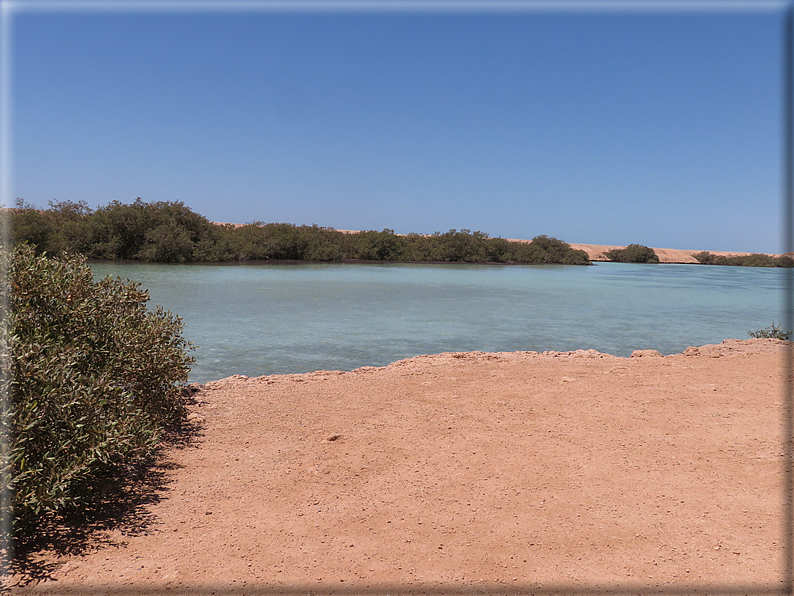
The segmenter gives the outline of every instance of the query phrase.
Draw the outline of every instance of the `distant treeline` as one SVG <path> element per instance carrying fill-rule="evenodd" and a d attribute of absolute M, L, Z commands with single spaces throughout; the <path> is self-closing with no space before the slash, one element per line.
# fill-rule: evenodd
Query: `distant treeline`
<path fill-rule="evenodd" d="M 477 231 L 453 230 L 428 236 L 417 234 L 397 235 L 391 230 L 346 233 L 318 226 L 255 222 L 239 226 L 213 223 L 180 202 L 144 202 L 140 198 L 129 205 L 116 201 L 93 210 L 84 202 L 51 202 L 48 210 L 38 210 L 18 199 L 16 209 L 8 210 L 12 241 L 15 245 L 26 243 L 35 246 L 37 253 L 81 253 L 90 259 L 105 260 L 134 260 L 174 263 L 267 260 L 341 261 L 345 259 L 402 262 L 526 263 L 589 265 L 590 261 L 585 251 L 572 249 L 566 242 L 543 235 L 535 237 L 530 243 L 513 242 Z"/>
<path fill-rule="evenodd" d="M 786 255 L 775 257 L 765 254 L 755 253 L 743 256 L 722 256 L 714 255 L 707 251 L 703 251 L 692 256 L 701 264 L 716 265 L 762 267 L 794 267 L 794 259 Z M 609 260 L 615 262 L 642 263 L 659 263 L 660 259 L 653 249 L 643 245 L 632 244 L 622 249 L 614 249 L 604 252 L 604 256 Z"/>
<path fill-rule="evenodd" d="M 716 265 L 739 266 L 764 267 L 785 267 L 789 268 L 794 267 L 794 260 L 790 256 L 784 255 L 777 257 L 759 253 L 755 253 L 743 256 L 720 256 L 712 254 L 708 251 L 704 251 L 693 255 L 696 260 L 701 264 Z"/>

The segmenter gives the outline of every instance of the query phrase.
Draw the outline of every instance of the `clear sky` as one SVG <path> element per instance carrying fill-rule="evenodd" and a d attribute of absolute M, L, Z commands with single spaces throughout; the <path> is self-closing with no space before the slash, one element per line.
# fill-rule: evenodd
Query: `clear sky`
<path fill-rule="evenodd" d="M 68 0 L 56 11 L 19 2 L 15 5 L 12 48 L 13 195 L 42 208 L 51 200 L 85 200 L 93 207 L 115 200 L 180 201 L 214 221 L 311 223 L 342 229 L 394 229 L 398 234 L 468 228 L 507 238 L 529 238 L 542 233 L 575 243 L 636 244 L 670 248 L 775 252 L 782 251 L 781 71 L 783 5 L 755 4 L 756 9 L 694 10 L 644 10 L 641 1 L 621 10 L 595 2 L 592 9 L 540 10 L 467 10 L 452 1 L 448 10 L 340 10 L 338 5 L 292 12 L 271 9 L 203 10 L 187 1 L 184 10 L 97 10 L 70 10 Z"/>

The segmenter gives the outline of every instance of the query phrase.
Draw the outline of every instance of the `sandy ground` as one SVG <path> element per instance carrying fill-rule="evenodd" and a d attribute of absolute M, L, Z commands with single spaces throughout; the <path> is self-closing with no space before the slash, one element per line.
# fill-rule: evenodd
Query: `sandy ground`
<path fill-rule="evenodd" d="M 211 383 L 198 393 L 190 416 L 202 429 L 194 445 L 165 452 L 166 481 L 147 510 L 146 523 L 134 531 L 114 530 L 96 535 L 91 549 L 69 557 L 43 552 L 35 556 L 50 576 L 38 583 L 18 574 L 16 593 L 75 594 L 305 594 L 486 593 L 490 594 L 603 593 L 663 593 L 665 589 L 686 593 L 747 593 L 754 588 L 778 588 L 781 575 L 782 364 L 785 343 L 777 340 L 728 340 L 663 358 L 651 350 L 623 358 L 588 351 L 561 353 L 450 353 L 412 358 L 381 368 L 250 378 L 236 376 Z"/>

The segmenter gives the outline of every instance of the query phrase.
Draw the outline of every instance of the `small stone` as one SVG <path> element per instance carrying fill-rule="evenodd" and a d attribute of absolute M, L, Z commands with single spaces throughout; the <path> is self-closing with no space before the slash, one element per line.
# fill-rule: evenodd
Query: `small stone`
<path fill-rule="evenodd" d="M 630 357 L 632 358 L 653 357 L 662 357 L 662 354 L 656 350 L 650 349 L 648 350 L 637 350 L 633 351 Z"/>

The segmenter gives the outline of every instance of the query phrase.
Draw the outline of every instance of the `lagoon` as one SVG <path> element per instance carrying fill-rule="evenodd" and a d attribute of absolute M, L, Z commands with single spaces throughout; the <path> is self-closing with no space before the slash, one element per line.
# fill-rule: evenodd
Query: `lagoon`
<path fill-rule="evenodd" d="M 655 349 L 665 354 L 681 352 L 688 346 L 719 342 L 727 338 L 747 339 L 749 332 L 783 320 L 783 287 L 790 270 L 778 269 L 665 264 L 661 265 L 601 263 L 592 266 L 423 264 L 200 264 L 180 265 L 91 262 L 96 277 L 111 275 L 138 282 L 151 293 L 151 305 L 160 305 L 183 318 L 186 338 L 197 346 L 190 381 L 202 383 L 236 374 L 252 376 L 328 370 L 350 370 L 363 366 L 383 366 L 402 358 L 448 351 L 531 351 L 592 349 L 626 357 L 635 349 Z"/>

